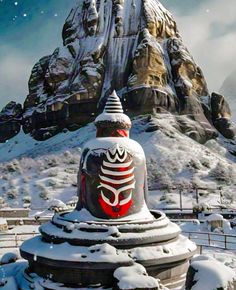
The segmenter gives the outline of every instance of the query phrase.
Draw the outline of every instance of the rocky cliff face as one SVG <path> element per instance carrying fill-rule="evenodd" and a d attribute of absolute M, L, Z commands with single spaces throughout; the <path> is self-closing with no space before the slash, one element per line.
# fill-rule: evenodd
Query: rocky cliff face
<path fill-rule="evenodd" d="M 13 137 L 19 133 L 21 128 L 21 124 L 22 114 L 23 112 L 21 104 L 18 104 L 14 102 L 10 102 L 4 107 L 0 113 L 0 143 L 2 143 Z"/>
<path fill-rule="evenodd" d="M 202 72 L 189 53 L 182 40 L 172 15 L 162 6 L 158 0 L 114 0 L 110 1 L 100 0 L 80 0 L 77 5 L 70 13 L 63 28 L 63 46 L 55 50 L 51 56 L 44 57 L 34 66 L 29 82 L 29 94 L 25 100 L 22 117 L 23 128 L 25 133 L 30 133 L 36 140 L 44 140 L 66 128 L 73 130 L 93 120 L 97 113 L 102 109 L 107 96 L 115 89 L 122 100 L 128 114 L 135 115 L 150 113 L 160 114 L 167 113 L 176 115 L 176 127 L 183 133 L 201 143 L 216 137 L 218 129 L 226 138 L 234 138 L 235 130 L 230 121 L 230 111 L 225 101 L 219 101 L 214 95 L 210 95 Z"/>

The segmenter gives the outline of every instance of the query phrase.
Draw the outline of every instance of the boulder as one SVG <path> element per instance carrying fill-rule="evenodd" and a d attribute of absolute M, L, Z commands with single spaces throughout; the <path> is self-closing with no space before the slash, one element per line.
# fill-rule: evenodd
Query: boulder
<path fill-rule="evenodd" d="M 213 123 L 216 128 L 225 138 L 230 139 L 234 139 L 236 135 L 236 126 L 231 120 L 231 111 L 229 105 L 226 100 L 224 96 L 216 93 L 212 93 L 211 97 L 211 101 L 212 119 Z"/>
<path fill-rule="evenodd" d="M 214 259 L 206 256 L 199 256 L 195 258 L 194 257 L 189 268 L 187 275 L 185 289 L 188 290 L 200 290 L 204 289 L 211 290 L 234 290 L 236 285 L 236 275 L 234 271 L 230 268 L 221 263 Z"/>
<path fill-rule="evenodd" d="M 5 142 L 9 139 L 15 136 L 20 132 L 21 126 L 22 113 L 23 113 L 21 105 L 16 103 L 17 102 L 10 102 L 4 107 L 0 113 L 0 143 L 4 143 Z"/>

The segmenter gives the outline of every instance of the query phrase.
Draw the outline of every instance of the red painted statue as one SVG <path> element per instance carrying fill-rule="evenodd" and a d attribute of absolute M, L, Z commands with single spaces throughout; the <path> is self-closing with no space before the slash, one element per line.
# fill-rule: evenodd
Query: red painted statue
<path fill-rule="evenodd" d="M 103 113 L 96 118 L 95 123 L 97 130 L 97 138 L 90 141 L 85 145 L 81 160 L 78 180 L 79 192 L 79 201 L 77 209 L 86 208 L 94 217 L 105 219 L 116 219 L 130 216 L 147 210 L 145 199 L 147 190 L 145 156 L 143 150 L 139 144 L 129 138 L 129 130 L 131 126 L 131 122 L 128 116 L 124 114 L 119 97 L 114 92 L 108 99 Z"/>

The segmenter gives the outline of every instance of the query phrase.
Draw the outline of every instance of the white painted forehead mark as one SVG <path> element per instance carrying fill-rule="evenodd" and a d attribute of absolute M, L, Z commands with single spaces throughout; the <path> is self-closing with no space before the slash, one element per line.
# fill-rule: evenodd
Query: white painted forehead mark
<path fill-rule="evenodd" d="M 134 171 L 134 167 L 132 166 L 133 160 L 127 161 L 128 155 L 126 149 L 122 147 L 117 144 L 117 145 L 109 149 L 106 153 L 106 157 L 108 161 L 103 160 L 103 163 L 101 167 L 101 174 L 99 175 L 100 181 L 98 188 L 103 188 L 109 190 L 114 196 L 114 201 L 112 202 L 105 196 L 103 191 L 101 189 L 101 197 L 105 203 L 111 206 L 124 205 L 128 203 L 132 198 L 132 191 L 135 187 Z M 119 197 L 121 192 L 128 191 L 126 190 L 130 190 L 128 197 L 120 201 L 119 202 Z M 121 186 L 119 189 L 115 188 L 116 184 Z M 123 170 L 119 171 L 120 167 Z M 119 176 L 119 179 L 114 178 Z"/>

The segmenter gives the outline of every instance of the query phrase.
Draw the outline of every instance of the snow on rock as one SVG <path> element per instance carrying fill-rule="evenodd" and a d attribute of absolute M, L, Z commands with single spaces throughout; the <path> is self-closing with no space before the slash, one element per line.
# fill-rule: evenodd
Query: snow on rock
<path fill-rule="evenodd" d="M 7 220 L 3 218 L 0 218 L 0 226 L 5 225 L 7 224 Z"/>
<path fill-rule="evenodd" d="M 192 283 L 191 288 L 187 287 L 186 286 L 186 290 L 190 289 L 193 290 L 204 290 L 202 289 L 213 290 L 221 289 L 228 290 L 234 290 L 236 285 L 236 275 L 235 271 L 214 259 L 206 256 L 200 256 L 193 259 L 190 267 L 193 272 L 193 279 L 190 284 Z"/>
<path fill-rule="evenodd" d="M 54 199 L 50 201 L 49 204 L 49 208 L 56 208 L 65 209 L 65 210 L 67 209 L 67 205 L 65 203 L 58 199 Z"/>
<path fill-rule="evenodd" d="M 213 214 L 212 214 L 208 216 L 207 216 L 206 220 L 209 222 L 218 221 L 223 221 L 224 219 L 224 217 L 220 214 L 215 213 Z"/>
<path fill-rule="evenodd" d="M 160 288 L 159 284 L 159 280 L 149 276 L 148 275 L 145 268 L 141 265 L 136 263 L 134 265 L 127 267 L 121 267 L 117 269 L 114 273 L 114 277 L 118 280 L 118 286 L 120 290 L 124 290 L 143 289 L 153 289 L 157 290 L 159 289 L 163 289 L 165 288 Z"/>
<path fill-rule="evenodd" d="M 3 265 L 1 267 L 1 274 L 3 279 L 10 277 L 16 277 L 18 273 L 23 272 L 28 265 L 29 264 L 25 261 L 21 260 L 17 260 L 16 263 L 12 263 Z"/>
<path fill-rule="evenodd" d="M 222 263 L 226 266 L 229 267 L 234 270 L 235 274 L 236 272 L 236 257 L 235 252 L 231 251 L 223 251 L 220 249 L 213 248 L 209 248 L 204 251 L 204 255 L 207 255 L 208 258 L 212 257 L 221 263 Z"/>
<path fill-rule="evenodd" d="M 15 281 L 14 277 L 10 277 L 0 280 L 0 284 L 1 290 L 17 290 L 19 289 L 16 283 L 16 279 Z"/>
<path fill-rule="evenodd" d="M 19 258 L 19 255 L 16 253 L 15 253 L 10 252 L 5 254 L 1 257 L 0 264 L 3 265 L 8 264 L 16 262 Z"/>

